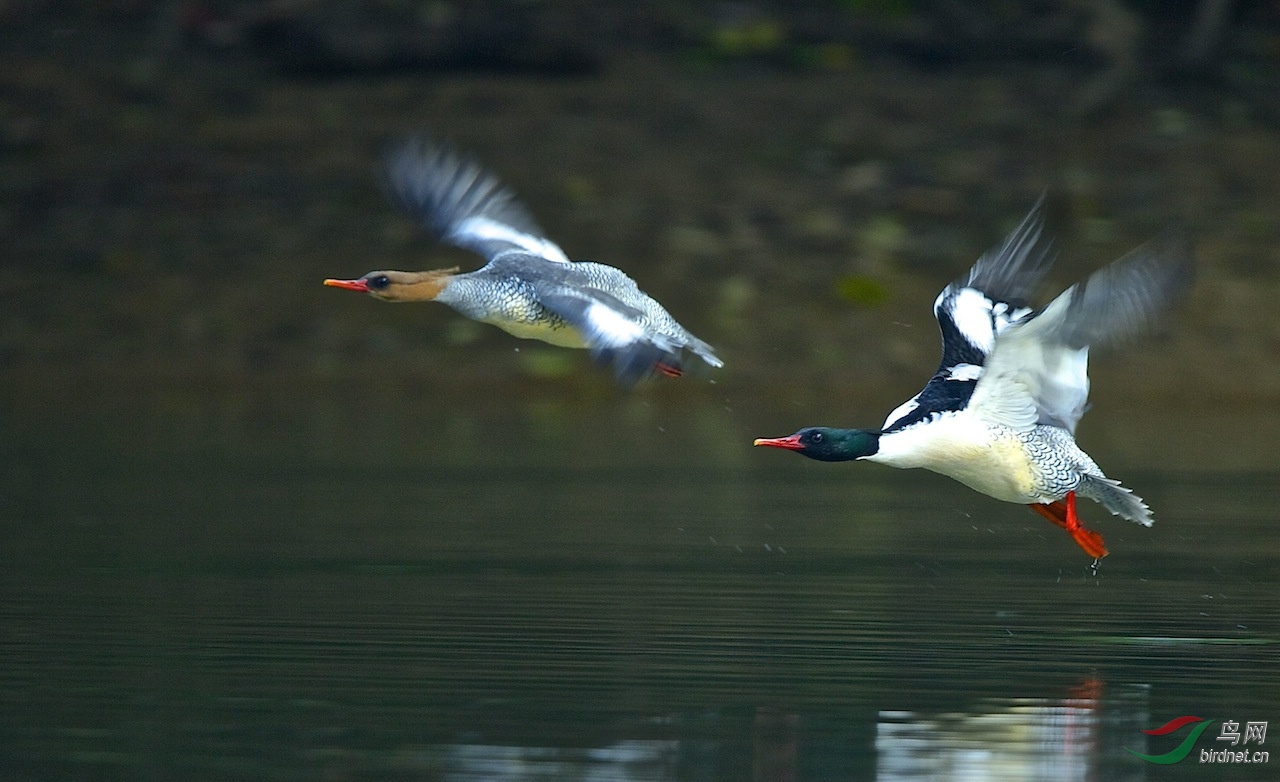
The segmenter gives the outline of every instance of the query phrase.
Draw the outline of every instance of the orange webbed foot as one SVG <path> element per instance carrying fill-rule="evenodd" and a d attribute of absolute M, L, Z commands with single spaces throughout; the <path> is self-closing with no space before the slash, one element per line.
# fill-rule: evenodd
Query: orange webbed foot
<path fill-rule="evenodd" d="M 1027 506 L 1054 524 L 1065 529 L 1085 552 L 1096 559 L 1104 558 L 1109 553 L 1104 544 L 1101 534 L 1085 527 L 1081 524 L 1076 512 L 1075 491 L 1067 493 L 1064 501 L 1042 504 L 1034 504 Z"/>

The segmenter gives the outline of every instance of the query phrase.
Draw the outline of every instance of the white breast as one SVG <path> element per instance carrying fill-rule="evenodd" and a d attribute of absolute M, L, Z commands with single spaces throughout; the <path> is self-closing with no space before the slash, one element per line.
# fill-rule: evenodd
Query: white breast
<path fill-rule="evenodd" d="M 880 437 L 879 451 L 866 460 L 901 468 L 923 468 L 948 476 L 980 492 L 1004 501 L 1020 503 L 1042 502 L 1037 471 L 1021 439 L 1009 428 L 986 424 L 964 410 L 941 414 L 929 420 Z"/>
<path fill-rule="evenodd" d="M 542 341 L 555 346 L 580 349 L 588 347 L 577 330 L 559 323 L 543 320 L 531 322 L 498 318 L 483 320 L 518 338 Z"/>

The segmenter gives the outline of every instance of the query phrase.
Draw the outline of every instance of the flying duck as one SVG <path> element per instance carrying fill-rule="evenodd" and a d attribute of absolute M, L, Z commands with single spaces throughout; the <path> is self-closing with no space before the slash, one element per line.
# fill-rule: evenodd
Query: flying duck
<path fill-rule="evenodd" d="M 404 211 L 421 222 L 442 241 L 480 254 L 489 261 L 476 271 L 462 273 L 456 268 L 421 271 L 372 271 L 357 279 L 325 279 L 324 285 L 362 292 L 386 301 L 438 301 L 470 318 L 496 326 L 517 337 L 540 340 L 558 346 L 588 349 L 597 360 L 611 364 L 618 381 L 626 387 L 655 372 L 671 376 L 682 375 L 683 355 L 687 349 L 713 368 L 723 366 L 709 345 L 689 332 L 620 269 L 596 262 L 570 260 L 559 246 L 546 237 L 524 206 L 494 174 L 451 148 L 417 136 L 394 149 L 387 158 L 386 179 L 392 198 Z"/>
<path fill-rule="evenodd" d="M 996 499 L 1025 505 L 1067 531 L 1086 553 L 1097 559 L 1108 555 L 1101 534 L 1082 525 L 1076 510 L 1076 495 L 1089 498 L 1116 515 L 1145 526 L 1152 525 L 1152 513 L 1142 498 L 1106 475 L 1075 442 L 1075 427 L 1087 407 L 1089 346 L 1111 343 L 1133 334 L 1189 290 L 1195 273 L 1190 241 L 1179 232 L 1168 232 L 1067 289 L 1043 308 L 1033 309 L 1026 301 L 1053 263 L 1048 241 L 1043 238 L 1042 198 L 1017 228 L 999 245 L 982 256 L 967 274 L 948 285 L 933 303 L 944 346 L 940 367 L 921 391 L 891 412 L 877 429 L 807 427 L 787 437 L 755 439 L 754 445 L 788 449 L 821 461 L 867 460 L 901 468 L 923 468 L 943 474 Z"/>

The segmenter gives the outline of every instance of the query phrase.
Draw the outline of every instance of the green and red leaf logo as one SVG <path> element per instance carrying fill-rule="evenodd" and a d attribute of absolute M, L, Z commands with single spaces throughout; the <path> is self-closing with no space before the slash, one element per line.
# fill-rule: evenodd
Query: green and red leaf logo
<path fill-rule="evenodd" d="M 1164 736 L 1179 730 L 1189 724 L 1198 723 L 1180 745 L 1168 752 L 1160 755 L 1147 755 L 1125 748 L 1130 753 L 1151 763 L 1166 765 L 1182 761 L 1191 751 L 1197 739 L 1214 721 L 1190 715 L 1186 715 L 1173 719 L 1164 725 L 1157 728 L 1142 730 L 1145 734 L 1155 736 Z"/>

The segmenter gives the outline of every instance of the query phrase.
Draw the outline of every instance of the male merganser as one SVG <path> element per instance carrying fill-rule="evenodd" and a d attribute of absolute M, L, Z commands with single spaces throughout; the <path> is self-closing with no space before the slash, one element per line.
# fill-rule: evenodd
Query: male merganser
<path fill-rule="evenodd" d="M 618 381 L 627 386 L 654 372 L 679 376 L 683 349 L 689 349 L 712 367 L 723 366 L 709 345 L 684 329 L 659 303 L 640 290 L 632 279 L 615 267 L 587 261 L 571 262 L 562 249 L 544 235 L 532 217 L 506 186 L 485 168 L 428 139 L 416 138 L 395 149 L 387 160 L 387 181 L 393 198 L 406 212 L 420 220 L 444 242 L 482 254 L 489 262 L 477 271 L 459 274 L 457 267 L 422 272 L 374 271 L 354 280 L 326 279 L 323 284 L 363 292 L 385 301 L 439 301 L 468 317 L 497 326 L 517 337 L 541 340 L 559 346 L 589 349 L 596 359 L 613 364 Z"/>
<path fill-rule="evenodd" d="M 1028 307 L 1025 300 L 1046 273 L 1053 259 L 1044 240 L 1040 202 L 1001 245 L 983 255 L 969 273 L 945 287 L 933 305 L 942 335 L 943 351 L 941 366 L 920 393 L 891 412 L 880 429 L 805 428 L 788 437 L 755 439 L 754 445 L 786 448 L 823 462 L 862 459 L 901 468 L 921 467 L 948 476 L 995 499 L 1024 504 L 1068 531 L 1085 552 L 1098 559 L 1108 554 L 1100 534 L 1083 526 L 1076 513 L 1076 494 L 1098 501 L 1112 513 L 1148 527 L 1153 523 L 1148 505 L 1118 482 L 1108 478 L 1074 440 L 1074 429 L 1086 407 L 1088 391 L 1087 360 L 1089 347 L 1131 334 L 1189 289 L 1194 273 L 1190 243 L 1184 236 L 1171 234 L 1148 243 L 1068 289 L 1041 310 Z"/>

